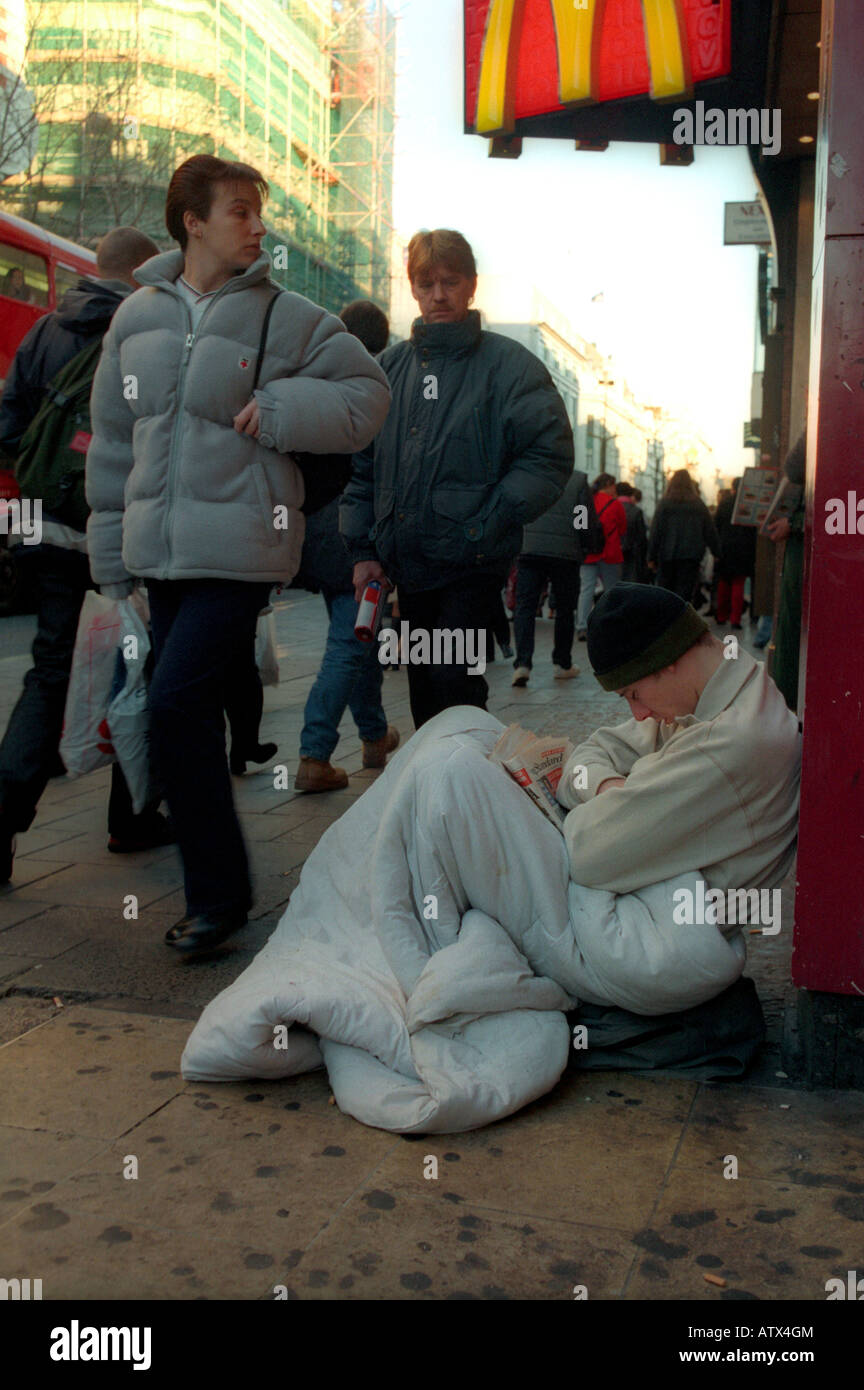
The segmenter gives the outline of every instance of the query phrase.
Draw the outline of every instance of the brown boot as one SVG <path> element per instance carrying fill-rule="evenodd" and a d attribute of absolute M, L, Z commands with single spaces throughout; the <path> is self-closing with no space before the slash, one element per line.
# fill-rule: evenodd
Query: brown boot
<path fill-rule="evenodd" d="M 388 725 L 387 732 L 382 738 L 372 741 L 363 741 L 363 756 L 362 765 L 364 769 L 381 768 L 385 766 L 387 755 L 396 749 L 400 741 L 399 731 L 394 727 Z"/>
<path fill-rule="evenodd" d="M 343 788 L 348 785 L 348 775 L 344 769 L 334 767 L 328 762 L 309 757 L 301 756 L 295 780 L 295 791 L 320 792 Z"/>

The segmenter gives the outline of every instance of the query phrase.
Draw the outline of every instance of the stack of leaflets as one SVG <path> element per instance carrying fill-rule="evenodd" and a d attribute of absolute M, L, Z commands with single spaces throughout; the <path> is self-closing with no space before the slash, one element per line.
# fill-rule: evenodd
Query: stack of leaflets
<path fill-rule="evenodd" d="M 800 485 L 794 484 L 784 475 L 780 480 L 776 491 L 760 528 L 762 534 L 766 533 L 771 523 L 784 517 L 788 518 L 797 508 L 804 491 Z"/>
<path fill-rule="evenodd" d="M 567 738 L 555 737 L 542 738 L 513 723 L 505 730 L 488 755 L 490 760 L 501 765 L 516 782 L 525 790 L 539 808 L 556 827 L 562 831 L 567 812 L 558 802 L 556 794 L 563 767 L 573 751 L 573 746 Z"/>

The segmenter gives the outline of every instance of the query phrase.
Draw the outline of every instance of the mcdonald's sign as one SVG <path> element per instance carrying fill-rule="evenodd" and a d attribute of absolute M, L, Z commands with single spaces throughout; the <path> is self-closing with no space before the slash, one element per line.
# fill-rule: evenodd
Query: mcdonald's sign
<path fill-rule="evenodd" d="M 692 101 L 699 92 L 721 106 L 725 94 L 752 96 L 760 87 L 767 45 L 769 0 L 464 0 L 465 130 L 482 135 L 519 134 L 563 135 L 585 139 L 671 140 L 672 108 Z"/>

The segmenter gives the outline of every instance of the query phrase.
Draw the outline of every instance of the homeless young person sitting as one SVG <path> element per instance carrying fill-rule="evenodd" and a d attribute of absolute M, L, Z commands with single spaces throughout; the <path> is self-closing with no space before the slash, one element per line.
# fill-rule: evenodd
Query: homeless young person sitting
<path fill-rule="evenodd" d="M 583 1002 L 654 1016 L 689 1009 L 715 997 L 738 979 L 746 962 L 740 916 L 703 912 L 710 889 L 721 895 L 780 887 L 794 855 L 800 768 L 798 723 L 761 663 L 714 638 L 689 604 L 667 589 L 622 583 L 603 596 L 588 620 L 588 655 L 600 684 L 627 699 L 632 718 L 599 730 L 576 748 L 563 770 L 557 797 L 569 810 L 562 833 L 488 754 L 504 729 L 499 720 L 475 707 L 455 706 L 430 719 L 397 753 L 376 783 L 322 836 L 272 938 L 242 976 L 206 1008 L 183 1051 L 182 1075 L 195 1080 L 286 1076 L 324 1064 L 339 1107 L 367 1124 L 403 1132 L 450 1132 L 477 1127 L 510 1113 L 552 1088 L 567 1064 L 571 1039 L 565 1011 Z M 696 909 L 682 925 L 681 896 Z"/>

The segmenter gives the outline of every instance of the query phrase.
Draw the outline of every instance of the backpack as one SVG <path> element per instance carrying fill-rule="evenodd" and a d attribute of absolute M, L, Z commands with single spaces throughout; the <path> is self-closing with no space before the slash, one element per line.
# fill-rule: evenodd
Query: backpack
<path fill-rule="evenodd" d="M 291 456 L 302 472 L 305 489 L 305 499 L 301 509 L 305 516 L 309 516 L 320 510 L 343 492 L 350 479 L 352 470 L 352 455 L 319 454 L 292 451 Z M 277 290 L 268 303 L 262 327 L 253 381 L 250 395 L 254 395 L 260 375 L 271 314 L 281 290 Z"/>
<path fill-rule="evenodd" d="M 580 560 L 584 563 L 587 556 L 601 553 L 605 546 L 606 540 L 600 517 L 613 499 L 608 499 L 606 505 L 598 512 L 594 504 L 594 497 L 586 480 L 580 492 L 578 505 L 584 506 L 587 516 L 587 527 L 576 530 L 577 545 L 581 552 Z"/>
<path fill-rule="evenodd" d="M 96 334 L 93 341 L 76 354 L 53 378 L 47 387 L 39 409 L 22 436 L 16 459 L 15 472 L 23 497 L 41 500 L 44 510 L 76 530 L 85 531 L 89 512 L 85 496 L 85 472 L 86 454 L 91 438 L 90 398 L 93 381 L 101 354 L 103 334 Z"/>

